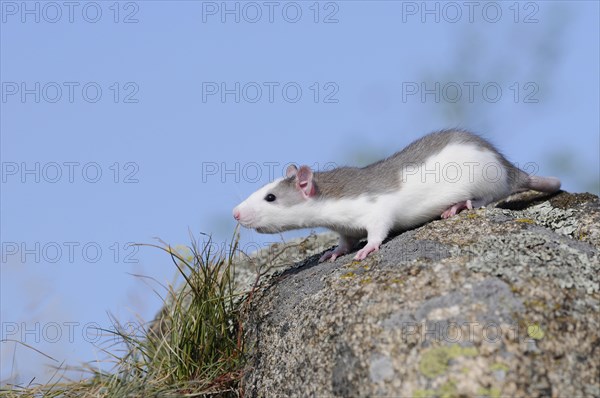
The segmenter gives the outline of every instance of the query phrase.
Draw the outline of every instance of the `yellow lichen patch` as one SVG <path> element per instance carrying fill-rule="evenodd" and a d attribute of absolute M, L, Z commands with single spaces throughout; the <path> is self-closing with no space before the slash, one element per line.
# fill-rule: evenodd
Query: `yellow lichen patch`
<path fill-rule="evenodd" d="M 372 278 L 370 277 L 366 277 L 362 279 L 361 279 L 360 283 L 363 284 L 367 284 L 371 282 L 372 282 Z"/>
<path fill-rule="evenodd" d="M 431 397 L 450 398 L 457 396 L 457 391 L 455 383 L 453 381 L 449 381 L 441 385 L 438 390 L 424 389 L 418 389 L 414 391 L 413 398 L 427 398 Z"/>
<path fill-rule="evenodd" d="M 456 397 L 457 395 L 457 389 L 455 383 L 450 380 L 442 385 L 438 391 L 438 396 L 442 398 L 449 398 Z"/>
<path fill-rule="evenodd" d="M 414 398 L 426 398 L 435 397 L 437 396 L 436 391 L 432 390 L 427 390 L 419 389 L 414 391 Z"/>
<path fill-rule="evenodd" d="M 355 273 L 353 272 L 349 272 L 345 274 L 340 277 L 344 279 L 349 279 L 355 277 Z"/>
<path fill-rule="evenodd" d="M 532 219 L 528 218 L 518 218 L 520 219 L 515 219 L 515 222 L 524 223 L 533 224 L 536 222 Z"/>
<path fill-rule="evenodd" d="M 480 216 L 478 214 L 474 213 L 467 213 L 467 218 L 472 219 L 479 218 Z"/>
<path fill-rule="evenodd" d="M 527 326 L 527 332 L 529 336 L 530 337 L 536 340 L 541 340 L 544 336 L 545 335 L 543 331 L 539 325 L 535 324 Z"/>
<path fill-rule="evenodd" d="M 526 305 L 527 306 L 534 309 L 545 310 L 547 309 L 547 306 L 545 301 L 535 299 L 533 300 L 529 300 L 525 303 Z"/>
<path fill-rule="evenodd" d="M 462 356 L 473 357 L 478 354 L 476 347 L 462 347 L 456 344 L 454 345 L 430 348 L 422 353 L 421 360 L 419 364 L 419 369 L 422 374 L 429 378 L 434 378 L 446 372 L 448 367 L 449 360 Z"/>
<path fill-rule="evenodd" d="M 502 395 L 500 389 L 496 388 L 490 388 L 488 389 L 484 388 L 480 388 L 477 392 L 478 397 L 479 396 L 483 396 L 493 398 L 498 398 Z"/>

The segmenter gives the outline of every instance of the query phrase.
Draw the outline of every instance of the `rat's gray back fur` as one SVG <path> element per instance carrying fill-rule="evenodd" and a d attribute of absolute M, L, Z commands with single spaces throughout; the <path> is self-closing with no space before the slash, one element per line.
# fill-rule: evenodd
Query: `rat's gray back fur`
<path fill-rule="evenodd" d="M 367 194 L 372 195 L 378 195 L 392 192 L 401 188 L 402 176 L 400 172 L 407 167 L 420 165 L 432 156 L 440 152 L 449 144 L 471 144 L 483 150 L 488 150 L 496 154 L 498 160 L 508 174 L 509 186 L 515 191 L 527 188 L 528 175 L 513 165 L 490 143 L 481 137 L 469 132 L 461 130 L 441 130 L 427 135 L 415 141 L 400 151 L 387 158 L 361 168 L 353 167 L 342 167 L 329 171 L 315 173 L 315 182 L 319 198 L 349 198 Z M 293 184 L 293 177 L 281 182 L 287 184 Z"/>

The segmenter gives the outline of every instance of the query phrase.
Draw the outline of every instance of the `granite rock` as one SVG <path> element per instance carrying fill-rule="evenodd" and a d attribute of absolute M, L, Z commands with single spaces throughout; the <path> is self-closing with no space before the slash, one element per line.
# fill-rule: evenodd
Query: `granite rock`
<path fill-rule="evenodd" d="M 331 236 L 313 239 L 313 255 L 283 267 L 263 282 L 254 296 L 245 319 L 247 366 L 242 386 L 246 395 L 252 397 L 285 396 L 363 396 L 448 397 L 452 396 L 571 397 L 600 396 L 600 288 L 599 284 L 600 202 L 596 195 L 565 193 L 545 197 L 528 191 L 485 208 L 465 212 L 446 220 L 437 220 L 390 238 L 374 253 L 361 262 L 352 261 L 353 254 L 344 256 L 331 263 L 318 263 L 320 252 L 331 245 Z"/>

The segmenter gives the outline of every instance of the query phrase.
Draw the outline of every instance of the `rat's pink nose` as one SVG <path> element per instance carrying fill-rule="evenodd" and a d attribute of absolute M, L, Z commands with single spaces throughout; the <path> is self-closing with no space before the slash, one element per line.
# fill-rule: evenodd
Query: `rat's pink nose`
<path fill-rule="evenodd" d="M 235 220 L 239 221 L 240 217 L 240 212 L 237 208 L 233 210 L 233 216 Z"/>

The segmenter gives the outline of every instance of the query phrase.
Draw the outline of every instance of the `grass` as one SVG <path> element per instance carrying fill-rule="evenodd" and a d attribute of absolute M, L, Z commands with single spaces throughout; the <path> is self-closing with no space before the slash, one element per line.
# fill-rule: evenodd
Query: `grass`
<path fill-rule="evenodd" d="M 243 373 L 243 332 L 241 314 L 257 286 L 261 273 L 257 271 L 257 279 L 250 291 L 240 292 L 236 290 L 234 259 L 238 248 L 239 236 L 236 231 L 228 252 L 211 253 L 210 236 L 208 244 L 200 245 L 193 239 L 185 254 L 161 242 L 161 245 L 143 244 L 166 252 L 185 281 L 183 288 L 175 289 L 170 286 L 160 318 L 137 333 L 128 332 L 113 318 L 116 330 L 106 332 L 117 336 L 126 346 L 123 355 L 117 355 L 109 348 L 104 350 L 116 364 L 109 374 L 90 367 L 85 369 L 91 376 L 82 381 L 64 381 L 50 382 L 44 385 L 6 386 L 0 390 L 0 397 L 157 397 L 184 396 L 188 397 L 205 396 L 233 397 L 244 395 L 239 384 Z M 66 368 L 58 367 L 57 373 Z"/>

